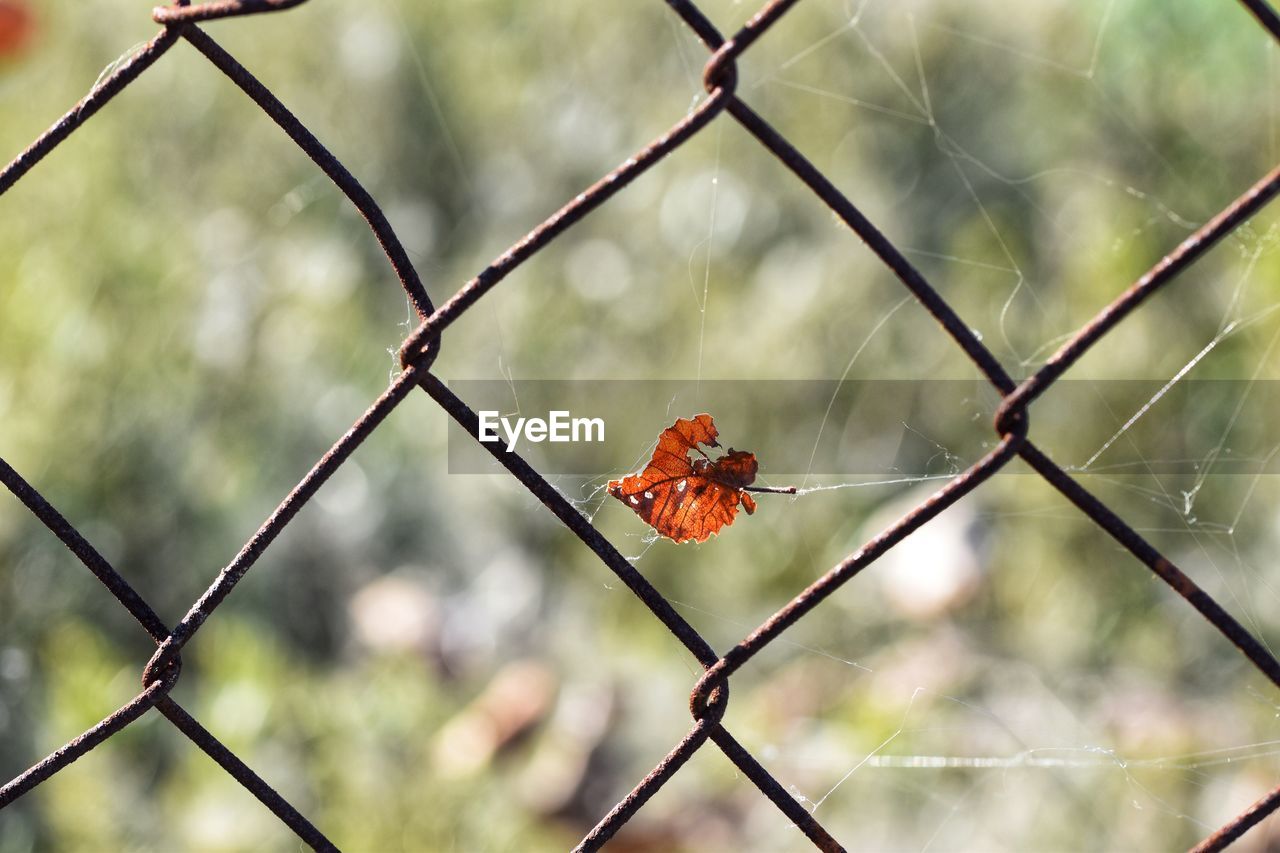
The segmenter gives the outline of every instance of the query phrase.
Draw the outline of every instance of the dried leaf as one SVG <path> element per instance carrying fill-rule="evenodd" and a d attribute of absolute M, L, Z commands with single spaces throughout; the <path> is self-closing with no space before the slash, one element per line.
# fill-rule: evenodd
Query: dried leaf
<path fill-rule="evenodd" d="M 742 490 L 754 481 L 759 464 L 752 453 L 732 449 L 714 461 L 697 446 L 718 447 L 718 432 L 710 415 L 703 413 L 689 419 L 680 418 L 660 435 L 656 449 L 643 471 L 609 483 L 608 491 L 635 512 L 661 534 L 678 542 L 704 541 L 723 527 L 732 524 L 740 502 L 748 515 L 755 511 L 756 505 L 750 494 Z M 700 458 L 690 459 L 690 451 L 697 453 Z"/>

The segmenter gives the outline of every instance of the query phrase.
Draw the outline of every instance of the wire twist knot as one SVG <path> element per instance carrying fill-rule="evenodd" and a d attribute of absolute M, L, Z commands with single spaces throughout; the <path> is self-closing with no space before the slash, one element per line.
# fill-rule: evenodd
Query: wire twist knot
<path fill-rule="evenodd" d="M 735 42 L 731 39 L 713 53 L 705 65 L 702 79 L 707 92 L 714 95 L 720 89 L 731 96 L 737 88 L 738 74 L 736 63 L 736 57 L 739 51 Z"/>
<path fill-rule="evenodd" d="M 440 340 L 439 333 L 424 340 L 421 326 L 403 342 L 398 352 L 399 361 L 404 370 L 415 368 L 425 371 L 429 369 L 438 357 L 440 349 Z"/>
<path fill-rule="evenodd" d="M 717 665 L 707 670 L 695 685 L 690 694 L 690 711 L 695 721 L 717 724 L 722 720 L 727 710 L 729 697 L 729 686 L 727 676 L 723 675 Z"/>
<path fill-rule="evenodd" d="M 147 688 L 155 682 L 160 681 L 164 683 L 163 690 L 165 694 L 169 693 L 176 684 L 180 676 L 183 664 L 180 652 L 173 644 L 173 639 L 172 635 L 159 646 L 144 668 L 142 676 L 143 687 Z"/>
<path fill-rule="evenodd" d="M 1029 415 L 1027 410 L 1028 404 L 1025 399 L 1014 391 L 1004 397 L 997 409 L 993 421 L 994 428 L 1001 437 L 1014 436 L 1021 440 L 1025 440 L 1029 430 Z"/>

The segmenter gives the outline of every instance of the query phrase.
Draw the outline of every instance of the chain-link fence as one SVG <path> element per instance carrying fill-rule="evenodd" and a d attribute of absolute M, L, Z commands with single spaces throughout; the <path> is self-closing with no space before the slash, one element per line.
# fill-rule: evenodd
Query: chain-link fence
<path fill-rule="evenodd" d="M 705 671 L 691 692 L 692 728 L 664 759 L 619 802 L 580 843 L 579 849 L 599 849 L 703 746 L 712 741 L 819 849 L 840 850 L 842 845 L 723 725 L 732 674 L 859 572 L 1018 456 L 1223 633 L 1272 682 L 1280 687 L 1280 662 L 1228 612 L 1136 531 L 1043 452 L 1029 438 L 1031 404 L 1144 301 L 1266 205 L 1280 190 L 1280 167 L 1270 172 L 1184 241 L 1077 332 L 1029 379 L 1017 384 L 980 339 L 899 250 L 822 173 L 736 94 L 736 60 L 795 4 L 795 0 L 772 1 L 727 40 L 691 1 L 667 0 L 668 5 L 711 51 L 703 76 L 708 95 L 677 124 L 536 227 L 438 308 L 432 302 L 386 217 L 366 189 L 272 93 L 200 27 L 199 22 L 289 9 L 306 0 L 224 0 L 193 6 L 184 0 L 152 13 L 164 29 L 96 85 L 88 95 L 0 172 L 0 195 L 182 40 L 194 47 L 258 104 L 354 203 L 374 232 L 421 321 L 399 350 L 403 370 L 365 413 L 310 470 L 175 627 L 170 628 L 78 530 L 14 469 L 0 458 L 0 480 L 68 547 L 150 634 L 158 648 L 143 670 L 143 691 L 114 713 L 0 788 L 1 809 L 155 708 L 267 806 L 303 840 L 317 849 L 335 849 L 324 834 L 169 696 L 181 673 L 181 650 L 315 493 L 416 386 L 421 388 L 478 441 L 478 414 L 431 372 L 443 331 L 517 267 L 725 113 L 759 141 L 865 242 L 930 313 L 1003 398 L 993 425 L 1000 439 L 992 451 L 801 592 L 729 651 L 718 653 L 560 491 L 516 453 L 489 442 L 483 446 L 602 560 L 699 661 Z M 1221 850 L 1280 806 L 1278 787 L 1202 842 L 1198 850 Z M 1280 16 L 1262 0 L 1240 2 L 1274 38 L 1280 39 Z"/>

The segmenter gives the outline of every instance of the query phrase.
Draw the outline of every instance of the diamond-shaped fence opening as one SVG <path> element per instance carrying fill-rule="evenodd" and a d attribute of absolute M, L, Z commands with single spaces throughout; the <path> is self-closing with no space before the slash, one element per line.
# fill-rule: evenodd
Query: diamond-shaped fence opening
<path fill-rule="evenodd" d="M 405 250 L 377 203 L 358 181 L 274 95 L 197 24 L 215 19 L 286 10 L 305 0 L 220 0 L 195 6 L 183 2 L 153 11 L 162 31 L 96 84 L 87 96 L 0 172 L 2 194 L 180 42 L 197 50 L 266 112 L 341 190 L 366 219 L 418 315 L 420 323 L 400 348 L 402 369 L 387 389 L 312 468 L 175 626 L 168 626 L 82 534 L 15 470 L 0 459 L 0 480 L 107 588 L 156 642 L 156 652 L 143 669 L 143 689 L 132 701 L 0 788 L 0 808 L 7 806 L 155 708 L 316 850 L 335 847 L 320 830 L 169 696 L 182 670 L 181 651 L 304 505 L 397 406 L 419 387 L 475 438 L 479 433 L 477 413 L 431 372 L 445 330 L 519 266 L 713 122 L 735 121 L 800 181 L 886 265 L 1003 398 L 994 425 L 998 442 L 987 454 L 802 591 L 730 649 L 717 652 L 587 518 L 520 455 L 487 443 L 484 447 L 600 559 L 705 668 L 689 699 L 693 722 L 688 734 L 581 840 L 580 849 L 599 849 L 699 750 L 711 742 L 821 850 L 839 850 L 842 844 L 725 728 L 732 675 L 851 578 L 1018 457 L 1190 604 L 1272 682 L 1280 687 L 1280 664 L 1266 647 L 1164 555 L 1035 445 L 1031 437 L 1032 404 L 1094 345 L 1154 294 L 1280 193 L 1280 168 L 1266 175 L 1171 252 L 1075 334 L 1031 377 L 1019 383 L 906 257 L 830 180 L 747 103 L 737 89 L 736 61 L 794 5 L 796 0 L 772 0 L 728 39 L 691 1 L 667 0 L 667 4 L 708 49 L 703 78 L 708 96 L 671 128 L 562 207 L 437 307 L 427 294 Z M 1198 850 L 1222 849 L 1280 806 L 1279 787 L 1202 842 Z M 1242 0 L 1243 6 L 1278 40 L 1280 19 L 1263 0 Z"/>

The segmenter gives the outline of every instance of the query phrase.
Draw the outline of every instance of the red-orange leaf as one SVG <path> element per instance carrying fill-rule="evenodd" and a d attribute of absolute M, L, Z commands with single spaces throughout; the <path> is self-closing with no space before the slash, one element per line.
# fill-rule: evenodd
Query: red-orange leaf
<path fill-rule="evenodd" d="M 712 460 L 697 446 L 718 447 L 716 427 L 710 414 L 700 414 L 691 420 L 681 418 L 661 434 L 651 460 L 641 472 L 608 483 L 608 491 L 635 512 L 661 534 L 679 542 L 704 541 L 723 527 L 732 524 L 740 502 L 748 514 L 755 512 L 755 501 L 743 489 L 754 481 L 759 464 L 752 453 L 731 449 L 719 459 Z M 700 458 L 690 459 L 692 449 Z"/>

